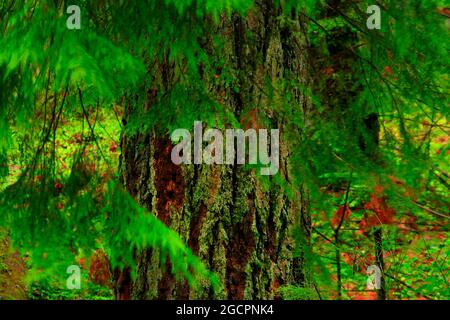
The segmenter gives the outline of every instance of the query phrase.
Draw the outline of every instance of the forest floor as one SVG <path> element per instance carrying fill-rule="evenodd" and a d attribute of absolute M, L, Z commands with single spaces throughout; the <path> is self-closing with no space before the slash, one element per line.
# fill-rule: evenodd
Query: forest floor
<path fill-rule="evenodd" d="M 12 300 L 10 299 L 22 300 L 27 298 L 27 289 L 23 280 L 26 274 L 27 267 L 24 259 L 20 256 L 18 252 L 11 250 L 7 237 L 1 238 L 0 236 L 0 300 Z"/>

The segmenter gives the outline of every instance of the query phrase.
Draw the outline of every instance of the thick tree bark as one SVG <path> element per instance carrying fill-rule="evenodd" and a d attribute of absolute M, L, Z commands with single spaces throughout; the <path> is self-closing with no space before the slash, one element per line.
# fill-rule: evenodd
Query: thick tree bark
<path fill-rule="evenodd" d="M 274 184 L 267 191 L 253 172 L 236 165 L 189 165 L 177 166 L 170 160 L 171 141 L 155 131 L 131 136 L 124 136 L 122 140 L 121 170 L 123 183 L 129 192 L 143 205 L 153 212 L 168 226 L 178 232 L 195 254 L 201 258 L 208 268 L 216 273 L 225 288 L 224 292 L 215 292 L 207 285 L 199 292 L 195 292 L 183 281 L 178 281 L 170 271 L 170 261 L 161 269 L 158 251 L 149 249 L 137 254 L 138 266 L 137 279 L 133 282 L 119 270 L 116 277 L 116 292 L 118 297 L 141 299 L 194 299 L 198 298 L 231 299 L 269 299 L 277 296 L 277 288 L 282 285 L 291 284 L 309 287 L 311 283 L 304 252 L 296 250 L 292 232 L 300 230 L 305 243 L 309 244 L 310 226 L 307 191 L 299 188 L 294 197 L 289 198 L 282 188 Z M 240 90 L 233 90 L 210 85 L 212 95 L 234 113 L 236 119 L 242 119 L 249 106 L 255 106 L 253 113 L 270 101 L 263 91 L 267 79 L 272 82 L 282 81 L 286 72 L 304 78 L 306 53 L 301 46 L 305 40 L 301 35 L 297 16 L 290 17 L 290 27 L 282 26 L 278 18 L 280 11 L 274 7 L 272 1 L 259 1 L 246 18 L 235 15 L 223 19 L 218 31 L 225 40 L 225 52 L 215 52 L 211 46 L 212 54 L 224 56 L 225 62 L 238 71 L 237 85 Z M 280 148 L 280 174 L 284 180 L 289 180 L 289 146 L 282 141 Z M 159 66 L 168 76 L 158 90 L 170 90 L 170 65 L 166 63 Z M 306 99 L 296 92 L 296 102 L 291 108 L 306 108 Z M 283 129 L 283 120 L 272 116 L 271 120 L 274 127 Z M 129 104 L 126 114 L 139 113 L 139 107 Z M 149 109 L 155 96 L 149 93 Z M 249 124 L 258 129 L 257 120 Z"/>

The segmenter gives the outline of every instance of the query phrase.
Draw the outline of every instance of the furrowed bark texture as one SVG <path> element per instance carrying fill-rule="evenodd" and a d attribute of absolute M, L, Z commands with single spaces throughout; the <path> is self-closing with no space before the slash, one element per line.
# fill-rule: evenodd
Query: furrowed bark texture
<path fill-rule="evenodd" d="M 268 189 L 263 186 L 257 177 L 258 171 L 245 169 L 238 165 L 186 165 L 178 166 L 172 163 L 170 155 L 173 146 L 169 139 L 154 132 L 122 137 L 121 173 L 124 185 L 135 198 L 180 235 L 191 249 L 218 277 L 224 288 L 223 292 L 215 292 L 207 285 L 200 291 L 191 289 L 186 282 L 177 280 L 170 270 L 170 260 L 161 268 L 159 253 L 150 249 L 137 254 L 138 266 L 137 280 L 133 281 L 119 273 L 116 279 L 125 279 L 124 283 L 116 282 L 116 294 L 123 298 L 146 299 L 195 299 L 199 298 L 230 299 L 269 299 L 278 296 L 277 289 L 282 285 L 293 284 L 303 286 L 310 286 L 305 255 L 295 249 L 292 233 L 296 227 L 301 229 L 307 243 L 309 236 L 309 223 L 306 191 L 296 193 L 289 199 L 281 187 L 273 185 Z M 273 8 L 272 1 L 257 1 L 255 8 L 245 17 L 234 16 L 223 18 L 218 30 L 211 33 L 220 34 L 225 42 L 225 50 L 217 53 L 211 45 L 211 54 L 224 56 L 225 62 L 237 70 L 237 90 L 209 85 L 211 94 L 239 119 L 243 119 L 250 106 L 256 114 L 270 102 L 263 91 L 266 81 L 275 82 L 282 80 L 287 71 L 303 78 L 306 53 L 302 48 L 303 41 L 297 17 L 289 18 L 289 25 L 281 25 L 278 9 Z M 281 136 L 279 173 L 285 180 L 289 180 L 289 145 L 284 143 Z M 158 66 L 165 70 L 166 79 L 162 81 L 161 90 L 170 90 L 171 74 L 169 62 Z M 291 108 L 302 108 L 306 106 L 305 98 L 296 92 L 296 101 Z M 273 128 L 282 128 L 283 120 L 270 116 Z M 139 107 L 129 105 L 126 114 L 138 112 Z M 257 120 L 253 119 L 247 126 L 258 129 Z M 148 104 L 150 109 L 155 95 L 149 92 Z M 130 291 L 129 297 L 120 291 Z"/>

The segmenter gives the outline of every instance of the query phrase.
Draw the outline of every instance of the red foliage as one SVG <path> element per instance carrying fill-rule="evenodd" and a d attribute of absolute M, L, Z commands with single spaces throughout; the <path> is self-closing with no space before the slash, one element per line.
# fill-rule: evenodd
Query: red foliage
<path fill-rule="evenodd" d="M 79 144 L 81 144 L 83 141 L 83 139 L 80 133 L 73 135 L 73 137 L 74 143 Z"/>
<path fill-rule="evenodd" d="M 383 69 L 382 76 L 385 78 L 389 78 L 395 80 L 396 80 L 396 74 L 390 66 L 385 66 Z"/>
<path fill-rule="evenodd" d="M 111 273 L 110 266 L 108 258 L 104 252 L 100 250 L 96 250 L 90 257 L 90 261 L 89 278 L 93 283 L 104 286 L 111 286 L 110 278 L 111 280 Z"/>
<path fill-rule="evenodd" d="M 388 74 L 393 75 L 394 73 L 392 69 L 390 68 L 392 67 L 386 66 L 385 66 L 384 70 L 386 74 Z"/>
<path fill-rule="evenodd" d="M 350 215 L 351 214 L 351 210 L 347 207 L 346 209 L 343 205 L 339 207 L 335 213 L 331 221 L 331 224 L 333 228 L 334 229 L 338 228 L 341 221 L 342 219 L 343 223 Z"/>
<path fill-rule="evenodd" d="M 395 213 L 395 210 L 389 207 L 386 202 L 386 197 L 377 197 L 376 195 L 372 195 L 369 202 L 365 204 L 364 208 L 373 212 L 376 215 L 369 217 L 368 222 L 369 226 L 376 226 L 382 224 L 389 224 L 393 223 L 393 217 Z"/>
<path fill-rule="evenodd" d="M 442 144 L 446 144 L 450 142 L 450 137 L 448 136 L 439 136 L 441 137 L 437 137 L 435 140 L 437 143 Z"/>
<path fill-rule="evenodd" d="M 355 262 L 355 255 L 350 253 L 343 252 L 341 255 L 342 255 L 342 258 L 345 263 L 349 265 L 353 265 Z"/>
<path fill-rule="evenodd" d="M 57 196 L 62 192 L 63 186 L 59 181 L 56 181 L 54 185 L 55 191 L 54 190 L 54 195 Z"/>
<path fill-rule="evenodd" d="M 334 68 L 332 66 L 328 66 L 330 67 L 327 67 L 322 70 L 323 74 L 328 75 L 326 76 L 330 76 L 334 74 L 335 72 Z"/>
<path fill-rule="evenodd" d="M 382 195 L 383 189 L 381 186 L 376 186 L 374 193 L 370 196 L 370 201 L 365 204 L 364 209 L 368 210 L 370 213 L 363 218 L 360 223 L 359 227 L 360 231 L 364 234 L 372 227 L 379 226 L 383 224 L 393 224 L 394 220 L 395 210 L 389 207 L 387 203 L 387 198 Z"/>
<path fill-rule="evenodd" d="M 442 9 L 438 9 L 438 12 L 442 15 L 447 17 L 450 18 L 450 8 L 440 8 Z"/>
<path fill-rule="evenodd" d="M 377 295 L 376 291 L 359 291 L 357 292 L 348 292 L 348 296 L 353 300 L 377 300 Z"/>
<path fill-rule="evenodd" d="M 86 267 L 86 260 L 83 256 L 82 258 L 79 258 L 78 261 L 79 266 L 83 269 L 87 268 Z"/>
<path fill-rule="evenodd" d="M 110 152 L 114 153 L 116 152 L 118 148 L 118 144 L 114 142 L 113 141 L 110 145 L 110 149 L 109 147 Z"/>
<path fill-rule="evenodd" d="M 355 266 L 358 271 L 363 274 L 366 274 L 367 267 L 375 263 L 375 256 L 367 252 L 362 254 L 357 252 L 360 250 L 357 246 L 354 252 L 348 253 L 350 252 L 343 252 L 341 253 L 342 261 L 348 265 L 351 266 Z"/>
<path fill-rule="evenodd" d="M 240 123 L 243 128 L 247 130 L 248 129 L 253 129 L 257 130 L 259 129 L 258 120 L 258 112 L 256 108 L 254 108 L 250 110 L 241 117 Z"/>

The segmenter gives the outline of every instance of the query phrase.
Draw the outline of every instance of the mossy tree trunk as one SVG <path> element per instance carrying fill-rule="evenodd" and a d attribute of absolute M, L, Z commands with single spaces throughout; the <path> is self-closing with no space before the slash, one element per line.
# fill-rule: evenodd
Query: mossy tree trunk
<path fill-rule="evenodd" d="M 150 299 L 189 299 L 202 298 L 225 299 L 268 299 L 276 297 L 280 286 L 285 285 L 311 286 L 307 263 L 307 255 L 296 247 L 292 232 L 300 232 L 305 243 L 309 244 L 310 226 L 307 191 L 297 187 L 291 197 L 279 184 L 271 184 L 270 188 L 264 187 L 254 170 L 249 170 L 237 165 L 186 165 L 178 166 L 172 163 L 170 156 L 172 145 L 169 138 L 153 131 L 123 137 L 122 142 L 121 170 L 123 183 L 129 192 L 168 226 L 179 233 L 194 253 L 201 258 L 208 268 L 216 273 L 225 290 L 215 293 L 207 284 L 202 290 L 194 292 L 185 281 L 179 281 L 170 271 L 170 260 L 164 267 L 160 266 L 159 252 L 151 249 L 136 253 L 138 264 L 137 280 L 132 281 L 127 270 L 115 272 L 117 298 Z M 302 49 L 304 38 L 301 33 L 299 17 L 294 15 L 280 19 L 281 11 L 273 6 L 272 1 L 257 1 L 255 8 L 245 17 L 234 15 L 223 19 L 214 34 L 220 34 L 225 42 L 225 51 L 215 53 L 213 45 L 208 44 L 212 56 L 220 56 L 237 71 L 237 90 L 208 84 L 212 96 L 234 114 L 238 120 L 251 114 L 248 126 L 259 128 L 257 112 L 264 112 L 264 106 L 272 101 L 265 95 L 264 88 L 266 81 L 281 82 L 287 74 L 306 79 L 305 74 L 306 51 Z M 279 174 L 284 181 L 289 181 L 290 167 L 290 146 L 281 137 Z M 162 70 L 159 90 L 169 91 L 171 86 L 171 65 L 166 60 L 157 67 Z M 307 108 L 307 99 L 296 91 L 292 108 Z M 272 115 L 268 115 L 273 127 L 283 130 L 284 120 Z M 125 113 L 125 124 L 127 116 L 140 111 L 140 107 L 130 103 Z M 147 107 L 151 108 L 157 94 L 149 91 Z"/>

